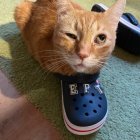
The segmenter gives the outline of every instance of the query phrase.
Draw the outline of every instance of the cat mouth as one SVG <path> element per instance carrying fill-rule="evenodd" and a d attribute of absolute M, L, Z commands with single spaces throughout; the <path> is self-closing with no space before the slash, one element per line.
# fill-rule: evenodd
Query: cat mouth
<path fill-rule="evenodd" d="M 81 64 L 73 65 L 78 68 L 79 67 L 80 68 L 81 67 L 85 67 L 82 63 Z"/>
<path fill-rule="evenodd" d="M 86 70 L 86 66 L 85 65 L 81 63 L 81 64 L 74 65 L 74 69 L 78 72 L 84 72 Z"/>

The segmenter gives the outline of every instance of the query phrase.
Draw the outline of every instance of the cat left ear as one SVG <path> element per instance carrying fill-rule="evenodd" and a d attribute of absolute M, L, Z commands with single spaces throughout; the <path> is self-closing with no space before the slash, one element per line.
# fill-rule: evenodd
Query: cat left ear
<path fill-rule="evenodd" d="M 74 9 L 70 1 L 68 0 L 56 0 L 57 7 L 57 11 L 58 19 L 62 19 L 70 15 L 73 15 L 74 13 Z"/>
<path fill-rule="evenodd" d="M 110 7 L 105 13 L 105 16 L 108 21 L 110 24 L 112 28 L 116 30 L 119 22 L 119 20 L 122 15 L 123 14 L 126 3 L 126 0 L 117 0 L 117 2 Z"/>

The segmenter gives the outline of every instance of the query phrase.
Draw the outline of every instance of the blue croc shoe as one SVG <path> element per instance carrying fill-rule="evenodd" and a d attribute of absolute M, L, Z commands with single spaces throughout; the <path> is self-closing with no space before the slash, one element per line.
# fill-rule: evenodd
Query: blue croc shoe
<path fill-rule="evenodd" d="M 102 127 L 105 122 L 107 115 L 107 102 L 106 97 L 102 88 L 100 84 L 97 79 L 98 79 L 99 74 L 90 75 L 84 74 L 78 74 L 74 76 L 64 76 L 60 75 L 61 82 L 62 88 L 62 102 L 63 116 L 65 124 L 68 130 L 74 134 L 81 135 L 85 135 L 90 134 L 98 130 Z"/>
<path fill-rule="evenodd" d="M 130 13 L 124 13 L 120 19 L 119 26 L 118 24 L 117 37 L 116 44 L 120 47 L 129 52 L 136 55 L 140 55 L 140 25 L 137 19 Z M 99 12 L 103 12 L 107 10 L 108 9 L 105 5 L 101 4 L 95 4 L 94 6 L 93 4 L 92 11 Z"/>

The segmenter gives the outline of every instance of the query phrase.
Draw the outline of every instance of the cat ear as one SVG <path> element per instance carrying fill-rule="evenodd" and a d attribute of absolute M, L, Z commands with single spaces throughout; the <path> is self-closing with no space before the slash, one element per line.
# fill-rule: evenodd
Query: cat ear
<path fill-rule="evenodd" d="M 70 15 L 74 15 L 74 9 L 70 1 L 71 0 L 57 0 L 56 5 L 57 3 L 57 11 L 58 19 L 62 19 Z"/>
<path fill-rule="evenodd" d="M 119 22 L 119 20 L 122 15 L 126 4 L 126 0 L 117 0 L 117 2 L 110 7 L 105 13 L 105 15 L 112 28 L 116 30 Z"/>

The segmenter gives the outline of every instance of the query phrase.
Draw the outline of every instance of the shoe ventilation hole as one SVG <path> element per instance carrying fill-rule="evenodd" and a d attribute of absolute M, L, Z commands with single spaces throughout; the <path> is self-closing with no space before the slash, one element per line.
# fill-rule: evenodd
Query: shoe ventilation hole
<path fill-rule="evenodd" d="M 101 106 L 102 105 L 98 104 L 98 107 L 101 108 Z"/>
<path fill-rule="evenodd" d="M 92 96 L 95 96 L 94 92 L 93 94 L 92 92 Z"/>
<path fill-rule="evenodd" d="M 89 116 L 89 112 L 88 114 L 86 111 L 85 116 Z"/>
<path fill-rule="evenodd" d="M 79 108 L 77 107 L 75 107 L 75 110 L 79 110 Z"/>
<path fill-rule="evenodd" d="M 84 96 L 84 93 L 81 93 L 81 96 Z"/>
<path fill-rule="evenodd" d="M 87 105 L 85 104 L 83 104 L 83 107 L 87 107 Z"/>
<path fill-rule="evenodd" d="M 97 113 L 97 110 L 93 110 L 94 113 Z"/>
<path fill-rule="evenodd" d="M 73 101 L 76 102 L 76 98 L 73 98 Z"/>
<path fill-rule="evenodd" d="M 93 103 L 92 99 L 91 101 L 90 99 L 89 103 Z"/>
<path fill-rule="evenodd" d="M 102 97 L 99 97 L 100 100 L 102 100 Z"/>

